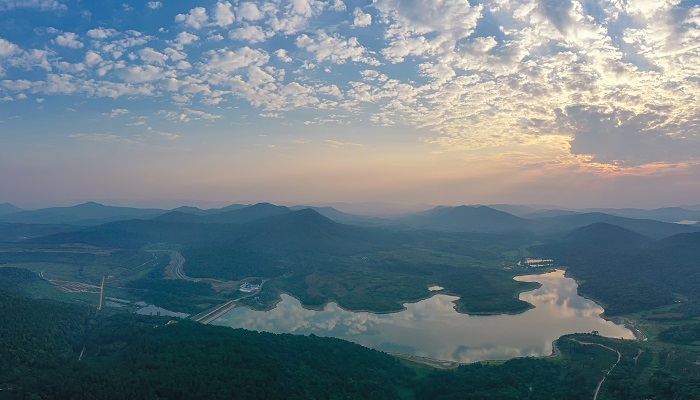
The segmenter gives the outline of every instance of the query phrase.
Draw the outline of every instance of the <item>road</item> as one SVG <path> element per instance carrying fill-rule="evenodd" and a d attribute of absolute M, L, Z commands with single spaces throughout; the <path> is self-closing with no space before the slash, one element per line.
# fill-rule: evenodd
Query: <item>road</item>
<path fill-rule="evenodd" d="M 263 280 L 258 290 L 250 293 L 235 300 L 231 300 L 221 304 L 215 306 L 203 312 L 191 317 L 191 320 L 205 324 L 209 324 L 237 306 L 237 302 L 241 300 L 258 294 L 264 285 L 268 280 Z"/>
<path fill-rule="evenodd" d="M 621 358 L 621 353 L 618 351 L 612 348 L 598 343 L 584 342 L 574 339 L 569 339 L 580 344 L 585 345 L 593 345 L 601 347 L 617 353 L 618 357 L 617 360 L 607 372 L 604 377 L 600 380 L 597 386 L 596 390 L 594 394 L 593 400 L 597 400 L 599 393 L 603 383 L 610 373 L 616 366 L 620 362 Z"/>
<path fill-rule="evenodd" d="M 189 281 L 198 282 L 201 280 L 194 278 L 188 277 L 184 271 L 183 267 L 186 260 L 180 252 L 174 251 L 169 251 L 170 257 L 170 262 L 166 270 L 168 274 L 171 278 Z"/>

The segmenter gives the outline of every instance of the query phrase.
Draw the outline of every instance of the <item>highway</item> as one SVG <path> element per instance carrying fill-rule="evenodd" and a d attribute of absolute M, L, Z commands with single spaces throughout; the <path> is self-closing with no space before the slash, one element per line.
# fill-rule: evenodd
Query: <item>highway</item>
<path fill-rule="evenodd" d="M 170 251 L 170 262 L 167 269 L 168 273 L 172 278 L 177 279 L 196 282 L 200 281 L 199 279 L 188 277 L 184 271 L 183 267 L 186 260 L 180 252 L 174 251 Z"/>

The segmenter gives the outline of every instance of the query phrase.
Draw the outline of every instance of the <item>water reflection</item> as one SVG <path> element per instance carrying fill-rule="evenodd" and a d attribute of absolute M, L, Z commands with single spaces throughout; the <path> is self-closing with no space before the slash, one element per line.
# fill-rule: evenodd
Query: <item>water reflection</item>
<path fill-rule="evenodd" d="M 457 313 L 453 303 L 458 297 L 439 294 L 420 302 L 406 304 L 406 311 L 389 314 L 345 311 L 333 302 L 320 311 L 304 309 L 298 300 L 288 295 L 282 295 L 282 301 L 272 311 L 260 312 L 241 307 L 232 310 L 214 322 L 216 324 L 261 331 L 337 337 L 377 349 L 464 363 L 485 360 L 499 360 L 517 357 L 549 355 L 552 351 L 551 342 L 563 334 L 596 330 L 605 336 L 633 339 L 630 330 L 599 318 L 604 309 L 591 301 L 577 295 L 575 280 L 565 277 L 563 270 L 545 274 L 516 277 L 518 281 L 537 282 L 543 284 L 540 288 L 520 295 L 521 299 L 532 304 L 536 307 L 518 315 L 474 316 Z"/>

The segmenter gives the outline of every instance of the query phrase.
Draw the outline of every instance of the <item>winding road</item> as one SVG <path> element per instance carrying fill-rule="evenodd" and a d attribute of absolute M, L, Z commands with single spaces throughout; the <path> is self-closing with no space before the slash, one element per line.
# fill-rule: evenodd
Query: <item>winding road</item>
<path fill-rule="evenodd" d="M 593 400 L 597 400 L 601 387 L 605 380 L 608 376 L 621 360 L 621 353 L 618 351 L 612 348 L 598 343 L 584 342 L 577 340 L 572 338 L 571 340 L 582 345 L 593 345 L 605 348 L 616 353 L 618 357 L 617 360 L 598 383 L 596 390 L 594 394 Z"/>

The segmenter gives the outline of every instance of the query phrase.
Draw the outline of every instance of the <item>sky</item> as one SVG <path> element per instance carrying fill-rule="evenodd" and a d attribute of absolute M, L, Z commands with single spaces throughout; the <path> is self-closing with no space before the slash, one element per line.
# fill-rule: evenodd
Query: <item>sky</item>
<path fill-rule="evenodd" d="M 375 0 L 152 1 L 0 0 L 0 199 L 21 206 L 67 205 L 90 200 L 119 204 L 190 204 L 267 201 L 284 204 L 381 201 L 405 204 L 554 204 L 573 207 L 653 207 L 700 203 L 700 0 Z"/>

